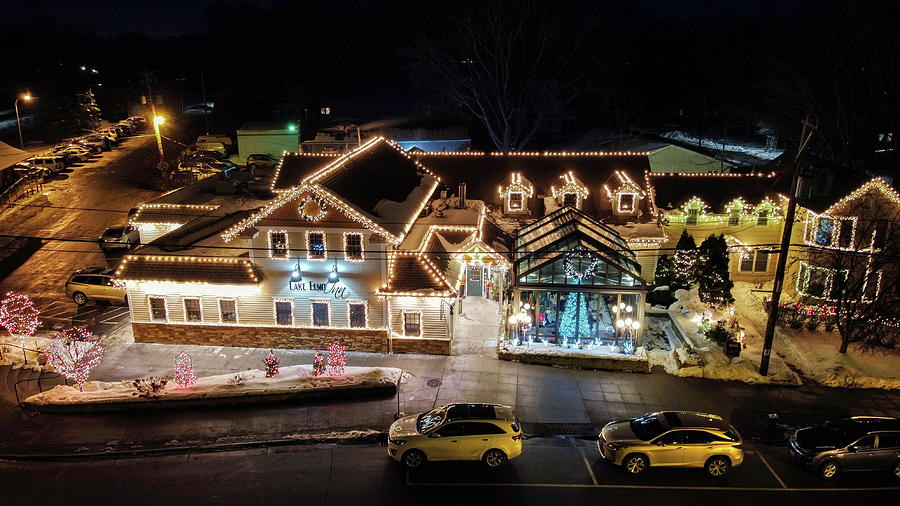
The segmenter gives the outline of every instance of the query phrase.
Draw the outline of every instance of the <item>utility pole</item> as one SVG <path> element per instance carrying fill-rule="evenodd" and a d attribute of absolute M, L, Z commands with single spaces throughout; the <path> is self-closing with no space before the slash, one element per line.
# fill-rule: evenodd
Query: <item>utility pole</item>
<path fill-rule="evenodd" d="M 779 306 L 791 237 L 794 219 L 796 211 L 799 158 L 817 127 L 809 122 L 809 115 L 807 119 L 803 120 L 801 136 L 796 155 L 794 159 L 791 186 L 788 207 L 785 215 L 782 238 L 770 304 L 759 371 L 761 376 L 766 376 L 768 372 L 776 322 L 778 317 Z"/>
<path fill-rule="evenodd" d="M 164 155 L 159 128 L 159 124 L 157 120 L 157 115 L 151 89 L 150 80 L 151 73 L 145 70 L 143 73 L 147 88 L 147 92 L 148 94 L 147 99 L 151 107 L 152 116 L 151 121 L 154 126 L 155 134 L 157 142 L 160 159 L 158 164 L 158 168 L 162 169 L 164 162 Z"/>

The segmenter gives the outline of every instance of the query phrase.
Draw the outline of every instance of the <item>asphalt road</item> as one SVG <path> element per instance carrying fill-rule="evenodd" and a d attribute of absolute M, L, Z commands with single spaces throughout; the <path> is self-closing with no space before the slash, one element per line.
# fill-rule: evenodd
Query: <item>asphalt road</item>
<path fill-rule="evenodd" d="M 44 184 L 42 193 L 21 200 L 0 215 L 0 234 L 46 237 L 95 241 L 107 227 L 127 223 L 127 212 L 135 205 L 158 195 L 157 191 L 144 187 L 142 173 L 146 168 L 127 156 L 156 142 L 152 135 L 143 134 L 127 138 L 118 145 L 87 162 L 72 165 Z M 97 333 L 103 333 L 127 318 L 127 307 L 103 306 L 90 306 L 79 308 L 65 296 L 65 281 L 74 270 L 90 267 L 116 265 L 119 258 L 104 255 L 96 243 L 50 240 L 0 283 L 0 292 L 17 291 L 27 294 L 35 300 L 41 311 L 42 329 L 51 330 L 78 325 L 87 325 Z"/>
<path fill-rule="evenodd" d="M 885 473 L 847 475 L 837 483 L 824 483 L 808 472 L 793 465 L 785 447 L 747 445 L 745 463 L 723 480 L 710 480 L 700 470 L 652 469 L 640 477 L 631 477 L 602 461 L 594 442 L 561 437 L 526 439 L 523 455 L 495 473 L 486 470 L 478 463 L 433 463 L 416 472 L 409 472 L 387 457 L 384 448 L 377 445 L 324 445 L 264 448 L 254 450 L 131 459 L 70 462 L 0 462 L 0 489 L 4 504 L 288 504 L 342 505 L 359 504 L 602 504 L 614 501 L 622 505 L 651 501 L 656 504 L 848 504 L 891 504 L 900 490 L 900 485 Z"/>

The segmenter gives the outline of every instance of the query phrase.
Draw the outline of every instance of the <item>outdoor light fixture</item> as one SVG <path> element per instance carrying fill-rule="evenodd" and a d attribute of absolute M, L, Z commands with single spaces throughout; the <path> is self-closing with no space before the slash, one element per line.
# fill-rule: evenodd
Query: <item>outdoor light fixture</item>
<path fill-rule="evenodd" d="M 301 269 L 300 265 L 298 261 L 291 274 L 291 280 L 297 282 L 303 281 L 302 280 L 302 276 Z"/>
<path fill-rule="evenodd" d="M 296 132 L 297 128 L 296 125 L 292 124 L 289 124 L 288 126 L 288 130 L 291 132 Z"/>
<path fill-rule="evenodd" d="M 625 323 L 622 319 L 616 321 L 616 327 L 622 329 L 620 328 L 624 328 L 625 324 Z"/>
<path fill-rule="evenodd" d="M 157 116 L 154 118 L 154 122 L 156 125 L 160 125 L 164 123 L 164 118 L 161 116 Z"/>
<path fill-rule="evenodd" d="M 335 262 L 330 273 L 328 277 L 330 282 L 334 283 L 338 283 L 340 280 L 338 271 L 338 267 L 336 261 Z"/>

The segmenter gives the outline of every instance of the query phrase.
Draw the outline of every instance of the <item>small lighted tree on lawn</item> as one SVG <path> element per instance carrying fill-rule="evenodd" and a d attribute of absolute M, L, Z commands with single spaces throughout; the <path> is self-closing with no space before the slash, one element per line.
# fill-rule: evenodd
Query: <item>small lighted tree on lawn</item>
<path fill-rule="evenodd" d="M 94 339 L 91 331 L 83 327 L 61 330 L 55 334 L 53 338 L 44 348 L 44 354 L 48 365 L 68 379 L 73 380 L 81 391 L 92 369 L 98 365 L 104 354 L 104 350 L 99 344 L 98 340 Z"/>
<path fill-rule="evenodd" d="M 677 244 L 674 259 L 675 272 L 670 287 L 673 291 L 679 289 L 689 289 L 696 277 L 697 248 L 693 237 L 684 229 Z"/>
<path fill-rule="evenodd" d="M 279 373 L 279 363 L 274 351 L 270 350 L 265 360 L 265 365 L 266 369 L 265 373 L 266 377 L 273 377 Z"/>
<path fill-rule="evenodd" d="M 333 341 L 328 349 L 328 358 L 327 360 L 328 376 L 343 375 L 346 362 L 344 347 L 339 341 Z"/>
<path fill-rule="evenodd" d="M 3 326 L 12 335 L 21 337 L 23 356 L 27 364 L 27 356 L 25 352 L 25 338 L 33 336 L 40 324 L 38 319 L 39 311 L 29 297 L 23 294 L 12 292 L 8 292 L 0 303 L 0 326 Z"/>
<path fill-rule="evenodd" d="M 188 388 L 196 383 L 196 377 L 193 370 L 192 359 L 190 355 L 183 351 L 175 357 L 175 371 L 174 380 L 179 388 Z"/>
<path fill-rule="evenodd" d="M 324 356 L 321 350 L 317 350 L 314 358 L 313 365 L 312 376 L 320 376 L 324 374 L 326 370 L 326 365 Z"/>

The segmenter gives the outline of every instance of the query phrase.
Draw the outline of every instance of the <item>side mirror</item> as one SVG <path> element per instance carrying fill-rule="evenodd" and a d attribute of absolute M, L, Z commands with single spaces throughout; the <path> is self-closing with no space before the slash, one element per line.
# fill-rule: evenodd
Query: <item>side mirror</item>
<path fill-rule="evenodd" d="M 434 433 L 430 433 L 428 437 L 431 438 L 440 438 L 441 436 L 440 434 L 436 433 L 432 432 Z"/>
<path fill-rule="evenodd" d="M 665 446 L 665 443 L 662 441 L 656 441 L 654 444 L 657 446 Z"/>

